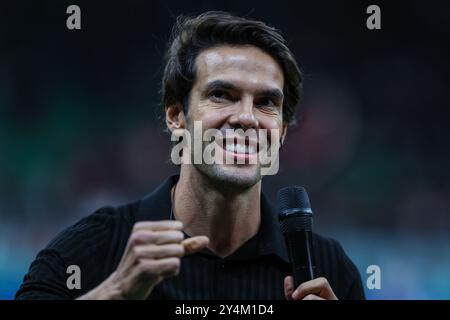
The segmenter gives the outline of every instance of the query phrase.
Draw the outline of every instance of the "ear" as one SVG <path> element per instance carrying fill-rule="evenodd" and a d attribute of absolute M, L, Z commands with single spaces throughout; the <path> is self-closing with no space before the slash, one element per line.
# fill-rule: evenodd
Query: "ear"
<path fill-rule="evenodd" d="M 182 105 L 178 103 L 177 104 L 166 106 L 165 110 L 166 114 L 166 124 L 169 130 L 172 132 L 177 129 L 184 129 L 186 124 L 186 121 Z"/>
<path fill-rule="evenodd" d="M 284 142 L 287 132 L 288 124 L 284 122 L 283 123 L 282 130 L 280 138 L 280 148 L 281 148 Z"/>

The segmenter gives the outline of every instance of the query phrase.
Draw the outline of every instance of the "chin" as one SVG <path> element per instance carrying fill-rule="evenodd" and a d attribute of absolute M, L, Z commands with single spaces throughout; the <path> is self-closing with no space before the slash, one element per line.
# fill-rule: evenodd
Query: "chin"
<path fill-rule="evenodd" d="M 260 169 L 258 165 L 235 165 L 216 164 L 212 165 L 202 165 L 198 166 L 199 171 L 200 171 L 209 178 L 209 180 L 216 184 L 220 187 L 226 188 L 241 189 L 247 189 L 253 186 L 258 183 L 261 179 Z"/>

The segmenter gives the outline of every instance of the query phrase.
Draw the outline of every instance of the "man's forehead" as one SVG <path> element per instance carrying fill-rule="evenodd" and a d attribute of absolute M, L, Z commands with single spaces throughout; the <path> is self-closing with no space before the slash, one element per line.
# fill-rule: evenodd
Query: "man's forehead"
<path fill-rule="evenodd" d="M 268 54 L 256 47 L 252 46 L 217 46 L 206 50 L 199 54 L 196 60 L 197 72 L 197 81 L 205 83 L 214 78 L 219 77 L 240 80 L 248 80 L 254 82 L 269 82 L 273 85 L 283 86 L 284 78 L 282 70 L 278 63 Z"/>

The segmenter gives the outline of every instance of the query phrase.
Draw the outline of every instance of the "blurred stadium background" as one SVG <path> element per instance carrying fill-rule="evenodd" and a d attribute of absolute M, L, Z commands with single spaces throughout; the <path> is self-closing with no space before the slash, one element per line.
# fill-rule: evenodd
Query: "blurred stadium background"
<path fill-rule="evenodd" d="M 19 1 L 1 1 L 0 8 L 0 299 L 12 299 L 35 254 L 61 230 L 103 205 L 118 204 L 141 198 L 177 168 L 169 163 L 170 148 L 169 136 L 162 131 L 161 108 L 158 95 L 165 44 L 177 14 L 196 14 L 206 10 L 226 10 L 260 19 L 282 30 L 305 73 L 305 96 L 300 108 L 301 123 L 289 132 L 278 175 L 265 178 L 265 190 L 273 200 L 279 187 L 299 183 L 309 190 L 315 215 L 315 228 L 320 233 L 337 238 L 358 267 L 365 283 L 367 266 L 375 264 L 381 267 L 381 290 L 366 290 L 368 299 L 450 299 L 450 149 L 450 82 L 449 45 L 450 33 L 449 4 L 443 1 L 354 2 L 314 1 L 225 1 L 120 1 Z M 66 30 L 66 7 L 78 3 L 82 12 L 82 31 Z M 382 30 L 370 31 L 365 28 L 368 4 L 379 4 L 382 14 Z"/>

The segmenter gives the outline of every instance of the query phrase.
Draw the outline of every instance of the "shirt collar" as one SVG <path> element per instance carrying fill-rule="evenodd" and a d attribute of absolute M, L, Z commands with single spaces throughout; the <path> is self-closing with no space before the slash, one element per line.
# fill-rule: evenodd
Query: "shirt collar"
<path fill-rule="evenodd" d="M 284 263 L 289 263 L 289 260 L 283 236 L 278 222 L 276 213 L 270 201 L 266 195 L 262 192 L 261 197 L 261 224 L 257 235 L 258 243 L 258 256 L 269 255 L 273 254 L 279 257 Z M 178 180 L 180 175 L 174 175 L 169 177 L 151 193 L 142 199 L 136 217 L 136 221 L 153 220 L 169 220 L 171 215 L 171 189 Z"/>

